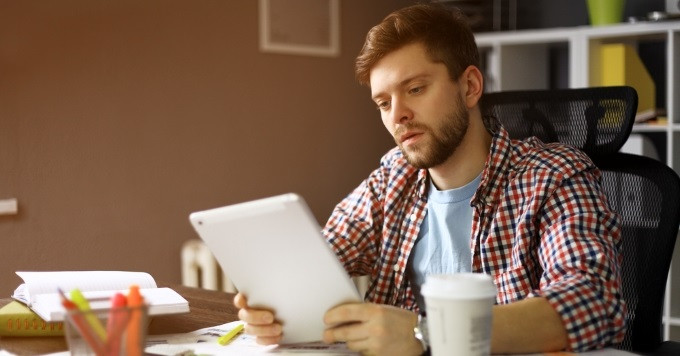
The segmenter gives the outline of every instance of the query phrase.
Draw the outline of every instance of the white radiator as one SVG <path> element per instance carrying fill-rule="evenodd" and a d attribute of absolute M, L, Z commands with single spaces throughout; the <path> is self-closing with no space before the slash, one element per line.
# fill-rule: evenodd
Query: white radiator
<path fill-rule="evenodd" d="M 233 284 L 223 272 L 212 254 L 206 245 L 200 240 L 195 239 L 186 241 L 183 245 L 181 253 L 182 277 L 182 284 L 191 287 L 196 287 L 213 290 L 221 290 L 232 293 L 237 292 Z"/>
<path fill-rule="evenodd" d="M 221 290 L 232 293 L 237 291 L 233 284 L 222 270 L 207 246 L 201 240 L 195 239 L 186 241 L 183 245 L 181 253 L 182 275 L 182 284 L 186 286 L 203 288 L 213 290 Z M 366 275 L 352 278 L 361 296 L 365 295 L 368 285 L 368 279 Z"/>

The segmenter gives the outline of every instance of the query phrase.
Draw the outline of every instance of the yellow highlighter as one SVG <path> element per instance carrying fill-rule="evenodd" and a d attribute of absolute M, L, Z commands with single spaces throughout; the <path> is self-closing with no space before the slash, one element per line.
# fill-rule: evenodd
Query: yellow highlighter
<path fill-rule="evenodd" d="M 87 322 L 91 327 L 95 334 L 103 341 L 106 341 L 107 333 L 104 327 L 96 316 L 96 315 L 92 313 L 89 303 L 82 293 L 79 289 L 73 289 L 70 293 L 71 300 L 78 308 L 83 314 Z"/>
<path fill-rule="evenodd" d="M 244 326 L 244 324 L 238 324 L 238 325 L 224 335 L 218 338 L 218 343 L 221 345 L 225 345 L 234 338 L 237 334 L 243 330 Z"/>

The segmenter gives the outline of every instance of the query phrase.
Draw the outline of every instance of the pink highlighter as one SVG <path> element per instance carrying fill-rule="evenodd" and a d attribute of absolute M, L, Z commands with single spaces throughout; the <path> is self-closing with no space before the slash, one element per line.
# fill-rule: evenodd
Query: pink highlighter
<path fill-rule="evenodd" d="M 106 351 L 108 355 L 120 355 L 120 346 L 121 336 L 124 332 L 129 319 L 129 310 L 126 309 L 127 303 L 127 298 L 121 293 L 116 293 L 111 299 L 111 307 L 107 323 L 107 330 Z"/>

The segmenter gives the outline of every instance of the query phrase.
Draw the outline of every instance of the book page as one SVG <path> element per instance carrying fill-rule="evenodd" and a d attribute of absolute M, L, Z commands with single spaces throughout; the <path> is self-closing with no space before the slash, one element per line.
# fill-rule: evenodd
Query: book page
<path fill-rule="evenodd" d="M 154 288 L 140 289 L 140 292 L 144 299 L 144 303 L 148 306 L 148 311 L 149 315 L 160 315 L 185 313 L 190 311 L 188 301 L 175 291 L 170 288 Z M 64 321 L 65 311 L 62 305 L 60 296 L 56 293 L 43 293 L 35 296 L 31 309 L 39 315 L 44 321 Z M 111 297 L 117 292 L 124 294 L 128 293 L 127 289 L 119 290 L 95 291 L 86 291 L 82 293 L 89 302 L 89 305 L 92 310 L 104 310 L 111 307 Z"/>
<path fill-rule="evenodd" d="M 14 299 L 25 301 L 29 306 L 34 301 L 36 295 L 47 293 L 56 293 L 59 287 L 66 292 L 76 288 L 82 291 L 119 290 L 127 289 L 131 284 L 137 284 L 141 288 L 156 288 L 157 286 L 153 278 L 150 274 L 143 272 L 111 271 L 63 271 L 33 272 L 19 271 L 15 273 L 23 279 L 25 285 L 24 289 L 18 288 L 13 296 Z"/>

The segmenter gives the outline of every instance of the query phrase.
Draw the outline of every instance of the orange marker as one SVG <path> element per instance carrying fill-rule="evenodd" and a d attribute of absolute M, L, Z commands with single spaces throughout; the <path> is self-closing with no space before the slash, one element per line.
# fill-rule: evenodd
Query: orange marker
<path fill-rule="evenodd" d="M 143 306 L 144 301 L 142 296 L 140 293 L 138 284 L 130 286 L 128 297 L 127 296 L 128 307 L 132 309 L 129 323 L 128 324 L 126 332 L 126 354 L 130 356 L 141 356 L 140 348 L 141 344 L 140 336 L 142 319 L 141 311 L 139 308 Z"/>

